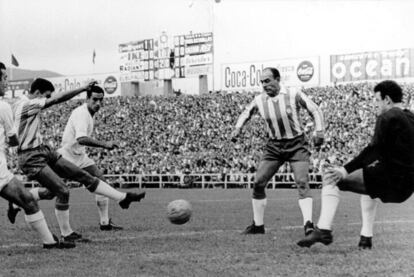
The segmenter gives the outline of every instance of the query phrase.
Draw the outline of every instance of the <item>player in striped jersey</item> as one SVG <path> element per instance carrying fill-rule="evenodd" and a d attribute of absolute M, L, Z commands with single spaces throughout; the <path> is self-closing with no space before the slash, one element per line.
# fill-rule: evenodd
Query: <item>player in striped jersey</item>
<path fill-rule="evenodd" d="M 25 220 L 32 228 L 38 232 L 43 242 L 43 246 L 48 249 L 53 248 L 71 248 L 75 246 L 73 243 L 61 242 L 51 233 L 49 229 L 43 214 L 30 192 L 24 189 L 24 185 L 8 170 L 5 150 L 7 137 L 9 146 L 13 147 L 18 145 L 18 141 L 15 130 L 13 127 L 13 117 L 12 110 L 9 104 L 2 100 L 0 100 L 0 196 L 17 205 L 23 208 L 25 212 Z M 6 68 L 4 64 L 0 62 L 0 97 L 3 97 L 8 87 Z"/>
<path fill-rule="evenodd" d="M 316 135 L 314 139 L 314 147 L 320 147 L 324 142 L 324 125 L 322 112 L 317 105 L 302 92 L 290 91 L 280 85 L 280 72 L 275 68 L 265 68 L 262 73 L 261 80 L 264 92 L 254 98 L 239 117 L 231 136 L 233 141 L 237 139 L 244 125 L 254 113 L 259 112 L 262 118 L 266 121 L 269 138 L 257 170 L 253 190 L 252 202 L 253 210 L 253 223 L 242 233 L 247 234 L 261 234 L 265 233 L 263 218 L 267 201 L 265 191 L 266 185 L 284 162 L 290 162 L 299 194 L 299 204 L 303 217 L 304 228 L 306 235 L 313 231 L 312 214 L 313 201 L 310 193 L 308 173 L 309 173 L 310 153 L 299 114 L 301 108 L 306 109 L 313 118 L 315 122 Z"/>
<path fill-rule="evenodd" d="M 61 232 L 62 238 L 66 241 L 82 240 L 82 236 L 72 230 L 69 221 L 69 190 L 61 178 L 73 180 L 85 185 L 86 188 L 93 193 L 105 196 L 118 202 L 122 209 L 127 209 L 132 202 L 140 201 L 145 196 L 145 192 L 141 193 L 130 192 L 126 193 L 116 190 L 105 182 L 91 175 L 86 171 L 81 169 L 61 156 L 59 153 L 53 150 L 47 145 L 43 143 L 39 130 L 40 120 L 40 112 L 44 109 L 70 99 L 84 91 L 88 91 L 96 82 L 94 81 L 83 87 L 74 90 L 52 95 L 54 88 L 53 84 L 47 80 L 38 78 L 32 84 L 27 97 L 23 96 L 21 100 L 16 103 L 15 108 L 15 113 L 16 125 L 18 132 L 19 141 L 18 151 L 19 165 L 22 170 L 28 177 L 37 181 L 49 190 L 41 191 L 35 189 L 31 191 L 36 200 L 43 199 L 50 199 L 56 196 L 55 212 Z"/>

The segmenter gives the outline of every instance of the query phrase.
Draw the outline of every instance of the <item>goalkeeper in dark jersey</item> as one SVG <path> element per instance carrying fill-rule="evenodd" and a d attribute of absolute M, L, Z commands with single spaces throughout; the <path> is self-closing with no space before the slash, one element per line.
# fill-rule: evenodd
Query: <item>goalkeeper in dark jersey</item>
<path fill-rule="evenodd" d="M 414 114 L 404 107 L 402 103 L 402 89 L 396 82 L 387 80 L 376 85 L 374 89 L 375 95 L 374 101 L 378 114 L 374 134 L 371 142 L 358 156 L 342 167 L 332 168 L 325 172 L 323 179 L 321 214 L 315 231 L 297 243 L 302 247 L 309 247 L 318 241 L 326 245 L 331 243 L 333 239 L 331 227 L 339 201 L 339 190 L 355 192 L 362 195 L 361 199 L 362 217 L 362 227 L 359 248 L 372 248 L 372 231 L 378 199 L 385 203 L 402 203 L 412 195 L 414 188 Z"/>

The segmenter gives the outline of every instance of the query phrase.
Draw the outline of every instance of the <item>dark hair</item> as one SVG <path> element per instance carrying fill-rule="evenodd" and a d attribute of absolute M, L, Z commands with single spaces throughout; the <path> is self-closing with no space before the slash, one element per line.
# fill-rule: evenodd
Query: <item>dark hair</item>
<path fill-rule="evenodd" d="M 100 86 L 94 85 L 88 90 L 87 91 L 87 98 L 89 99 L 92 95 L 92 93 L 100 93 L 104 94 L 104 91 Z"/>
<path fill-rule="evenodd" d="M 5 65 L 1 62 L 0 63 L 0 78 L 2 78 L 2 74 L 1 70 L 4 70 L 2 69 L 6 70 L 6 69 Z"/>
<path fill-rule="evenodd" d="M 402 102 L 402 96 L 403 98 L 402 89 L 395 81 L 390 80 L 386 80 L 377 84 L 374 88 L 374 92 L 380 92 L 381 96 L 381 99 L 383 99 L 388 95 L 394 103 L 397 103 Z"/>
<path fill-rule="evenodd" d="M 280 80 L 280 74 L 278 70 L 279 69 L 277 69 L 273 67 L 267 67 L 263 69 L 263 71 L 266 70 L 270 70 L 272 73 L 274 79 L 279 78 Z"/>
<path fill-rule="evenodd" d="M 41 78 L 37 78 L 36 81 L 35 79 L 31 85 L 30 91 L 29 93 L 31 94 L 35 92 L 37 90 L 39 90 L 41 94 L 46 93 L 44 92 L 49 91 L 53 92 L 55 90 L 53 84 L 49 81 L 45 79 Z"/>

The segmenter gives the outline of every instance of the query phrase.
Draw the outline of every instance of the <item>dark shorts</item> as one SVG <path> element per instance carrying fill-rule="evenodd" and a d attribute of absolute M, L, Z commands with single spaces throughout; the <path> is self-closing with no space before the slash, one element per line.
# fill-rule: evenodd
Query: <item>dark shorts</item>
<path fill-rule="evenodd" d="M 269 139 L 264 149 L 262 160 L 273 161 L 277 160 L 283 162 L 289 162 L 304 161 L 309 162 L 311 153 L 310 154 L 309 145 L 306 140 L 304 134 L 293 139 L 287 139 L 279 140 Z"/>
<path fill-rule="evenodd" d="M 23 172 L 29 179 L 33 179 L 35 175 L 43 169 L 47 165 L 53 168 L 58 159 L 62 156 L 57 152 L 53 150 L 47 145 L 42 145 L 32 149 L 20 151 L 18 153 L 18 162 L 20 168 Z"/>
<path fill-rule="evenodd" d="M 382 202 L 387 203 L 401 203 L 408 199 L 412 195 L 414 186 L 414 175 L 410 174 L 401 174 L 391 173 L 391 171 L 387 169 L 383 163 L 379 162 L 375 162 L 375 163 L 363 168 L 363 173 L 365 186 L 368 194 L 371 198 L 379 198 Z"/>

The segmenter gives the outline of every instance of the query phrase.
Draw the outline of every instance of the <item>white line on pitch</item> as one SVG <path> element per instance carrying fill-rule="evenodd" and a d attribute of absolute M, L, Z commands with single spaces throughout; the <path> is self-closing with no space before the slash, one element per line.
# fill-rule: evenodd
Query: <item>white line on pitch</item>
<path fill-rule="evenodd" d="M 389 224 L 414 223 L 414 220 L 386 220 L 382 221 L 375 221 L 374 224 Z M 286 230 L 299 229 L 303 228 L 302 224 L 297 226 L 282 226 L 281 229 Z M 350 223 L 345 224 L 347 225 L 360 225 L 363 223 L 359 222 L 352 222 Z"/>

